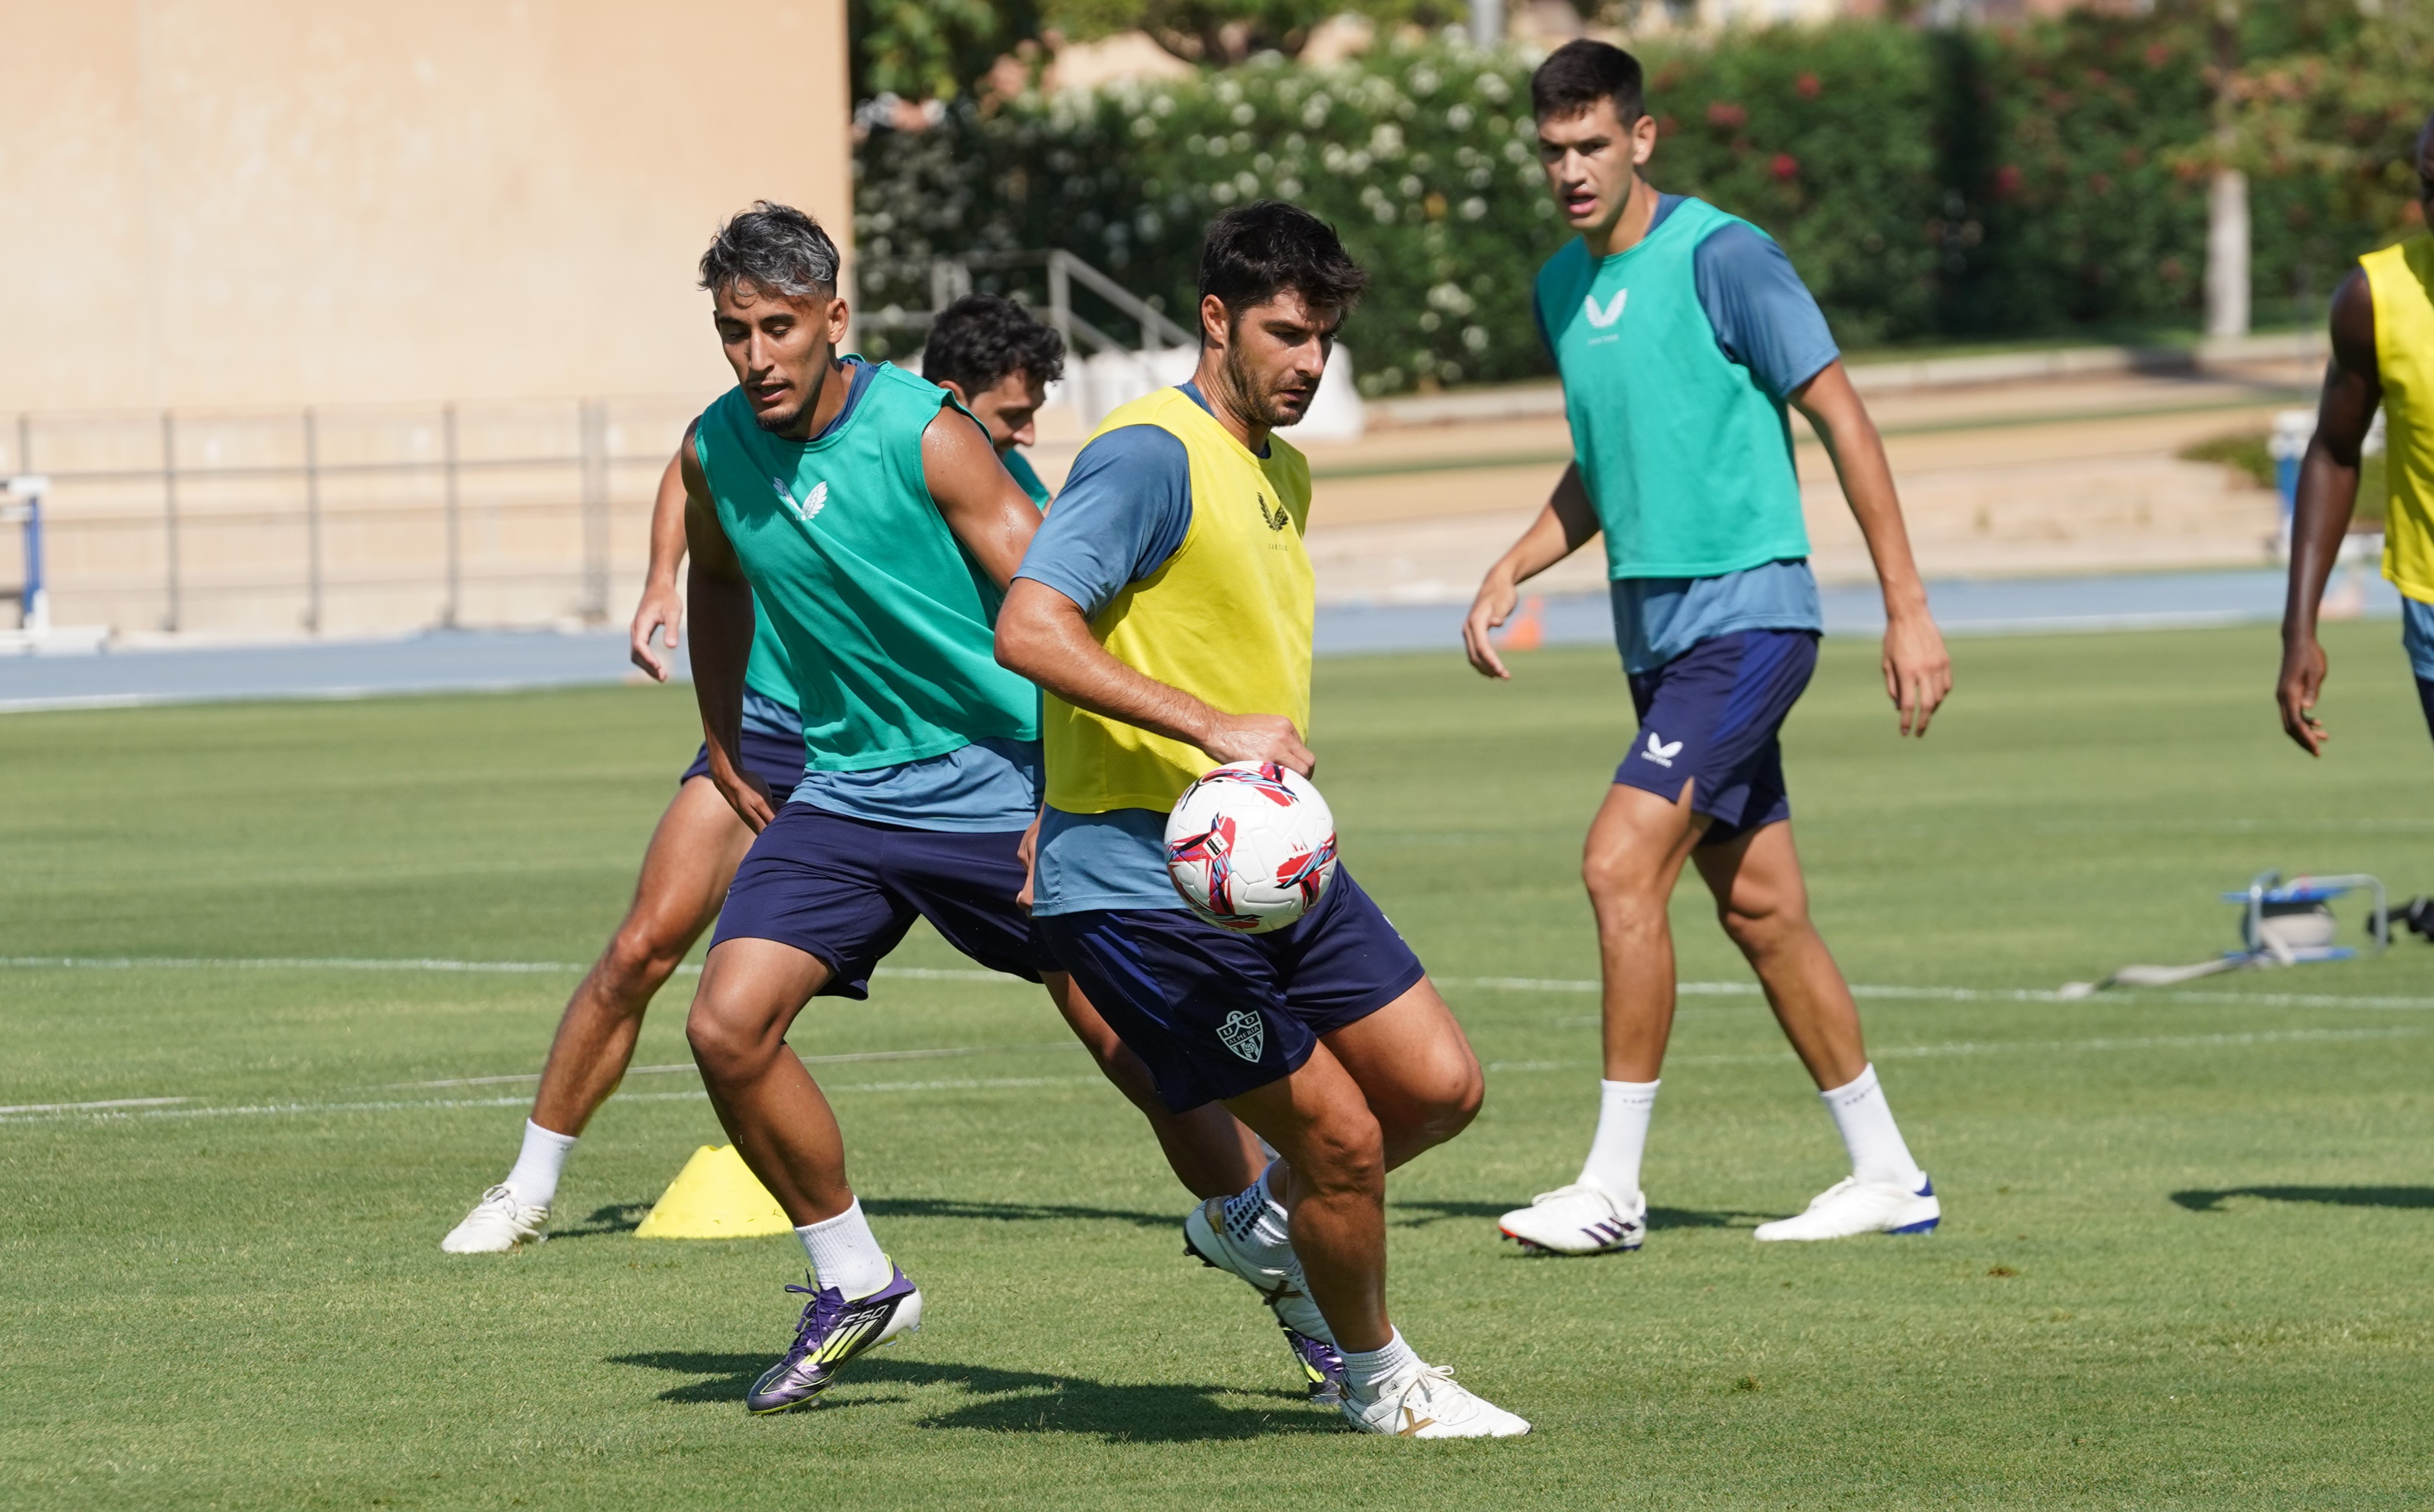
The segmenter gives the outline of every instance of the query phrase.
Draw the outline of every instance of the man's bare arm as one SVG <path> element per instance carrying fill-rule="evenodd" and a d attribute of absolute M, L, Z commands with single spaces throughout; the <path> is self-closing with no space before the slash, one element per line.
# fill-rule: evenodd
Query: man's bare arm
<path fill-rule="evenodd" d="M 660 483 L 650 524 L 645 583 L 629 628 L 629 655 L 634 665 L 664 684 L 671 667 L 651 643 L 662 629 L 666 647 L 672 654 L 678 646 L 684 611 L 683 601 L 677 590 L 677 569 L 685 555 L 686 497 L 681 454 L 672 457 Z"/>
<path fill-rule="evenodd" d="M 982 428 L 959 408 L 944 404 L 923 433 L 922 449 L 925 484 L 951 530 L 1000 589 L 1010 585 L 1042 517 L 1039 509 L 1008 472 Z"/>
<path fill-rule="evenodd" d="M 694 622 L 693 666 L 697 705 L 704 727 L 711 778 L 738 815 L 757 833 L 775 816 L 765 785 L 743 770 L 740 748 L 745 677 L 757 618 L 753 593 L 718 517 L 693 449 L 690 427 L 680 457 L 685 505 L 683 522 L 692 562 L 688 580 Z"/>
<path fill-rule="evenodd" d="M 1290 719 L 1276 715 L 1226 712 L 1118 661 L 1094 638 L 1081 606 L 1064 594 L 1028 577 L 1014 582 L 997 620 L 996 653 L 999 662 L 1071 705 L 1196 747 L 1218 763 L 1240 760 L 1276 761 L 1308 776 L 1315 762 Z"/>
<path fill-rule="evenodd" d="M 1491 633 L 1508 620 L 1517 603 L 1518 585 L 1555 565 L 1599 534 L 1600 524 L 1575 463 L 1568 465 L 1548 503 L 1514 546 L 1488 570 L 1464 625 L 1465 651 L 1472 666 L 1483 675 L 1500 680 L 1511 676 L 1492 644 Z"/>
<path fill-rule="evenodd" d="M 1912 555 L 1893 476 L 1880 435 L 1839 360 L 1832 362 L 1790 397 L 1790 402 L 1810 422 L 1833 463 L 1847 501 L 1867 544 L 1879 582 L 1888 621 L 1880 662 L 1889 697 L 1899 712 L 1901 734 L 1922 736 L 1953 685 L 1949 656 L 1928 608 L 1927 595 Z"/>
<path fill-rule="evenodd" d="M 2320 756 L 2329 733 L 2312 715 L 2328 667 L 2316 632 L 2322 598 L 2355 509 L 2362 447 L 2382 397 L 2371 286 L 2362 271 L 2353 271 L 2335 293 L 2330 319 L 2331 355 L 2323 382 L 2315 434 L 2301 463 L 2294 511 L 2283 634 L 2284 654 L 2277 683 L 2277 702 L 2286 734 L 2312 756 Z"/>

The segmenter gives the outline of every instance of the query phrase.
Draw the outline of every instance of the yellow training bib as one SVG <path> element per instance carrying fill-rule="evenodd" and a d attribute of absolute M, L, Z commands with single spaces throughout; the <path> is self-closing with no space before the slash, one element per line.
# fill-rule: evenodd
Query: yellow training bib
<path fill-rule="evenodd" d="M 2434 603 L 2434 232 L 2422 234 L 2360 258 L 2373 297 L 2377 359 L 2386 417 L 2388 501 L 2383 574 L 2409 598 Z"/>
<path fill-rule="evenodd" d="M 1302 538 L 1311 495 L 1307 459 L 1288 443 L 1271 438 L 1267 459 L 1257 457 L 1180 388 L 1166 388 L 1118 408 L 1102 422 L 1090 439 L 1123 427 L 1148 423 L 1180 439 L 1189 461 L 1191 515 L 1182 544 L 1156 571 L 1120 593 L 1090 623 L 1094 637 L 1117 660 L 1226 712 L 1283 715 L 1308 733 L 1315 586 Z M 1215 759 L 1196 748 L 1073 706 L 1043 694 L 1042 733 L 1049 806 L 1081 815 L 1129 807 L 1164 812 Z"/>

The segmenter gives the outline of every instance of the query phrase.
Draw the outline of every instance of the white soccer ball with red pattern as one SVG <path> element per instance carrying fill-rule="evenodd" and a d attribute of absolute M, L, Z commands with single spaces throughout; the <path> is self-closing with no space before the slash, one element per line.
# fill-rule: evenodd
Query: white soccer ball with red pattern
<path fill-rule="evenodd" d="M 1330 808 L 1310 780 L 1277 764 L 1244 761 L 1219 766 L 1200 777 L 1177 801 L 1164 831 L 1168 871 L 1177 892 L 1193 914 L 1214 925 L 1247 933 L 1264 933 L 1290 926 L 1316 906 L 1337 869 L 1336 836 Z"/>

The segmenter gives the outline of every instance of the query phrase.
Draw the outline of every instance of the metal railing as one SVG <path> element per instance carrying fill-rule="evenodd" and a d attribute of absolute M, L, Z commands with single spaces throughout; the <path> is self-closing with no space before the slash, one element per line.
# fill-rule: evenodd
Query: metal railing
<path fill-rule="evenodd" d="M 612 617 L 619 582 L 639 579 L 646 551 L 648 508 L 660 471 L 701 399 L 664 398 L 369 407 L 21 415 L 0 435 L 0 474 L 43 474 L 45 563 L 54 618 L 134 631 L 329 635 L 444 626 L 599 622 Z"/>
<path fill-rule="evenodd" d="M 933 261 L 930 279 L 932 308 L 926 311 L 885 310 L 858 316 L 858 323 L 872 330 L 924 330 L 949 304 L 973 291 L 975 270 L 1001 271 L 1040 266 L 1044 270 L 1047 318 L 1072 349 L 1097 353 L 1147 353 L 1173 347 L 1196 346 L 1196 339 L 1170 317 L 1079 257 L 1061 249 L 970 254 Z M 1138 326 L 1141 336 L 1138 347 L 1120 340 L 1076 312 L 1073 296 L 1077 283 Z"/>

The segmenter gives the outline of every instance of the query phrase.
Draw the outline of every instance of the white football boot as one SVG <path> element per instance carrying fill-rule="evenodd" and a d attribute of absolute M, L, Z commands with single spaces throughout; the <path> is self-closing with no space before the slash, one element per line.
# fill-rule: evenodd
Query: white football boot
<path fill-rule="evenodd" d="M 502 1183 L 487 1190 L 472 1210 L 442 1241 L 443 1252 L 458 1254 L 505 1252 L 545 1240 L 549 1206 L 523 1204 L 512 1189 Z"/>
<path fill-rule="evenodd" d="M 1284 1327 L 1332 1346 L 1335 1337 L 1309 1292 L 1298 1262 L 1287 1251 L 1288 1266 L 1280 1267 L 1267 1264 L 1264 1256 L 1235 1241 L 1226 1233 L 1224 1211 L 1226 1198 L 1213 1196 L 1190 1213 L 1183 1223 L 1186 1251 L 1208 1266 L 1233 1274 L 1252 1286 Z"/>
<path fill-rule="evenodd" d="M 1836 1239 L 1870 1233 L 1918 1234 L 1932 1232 L 1940 1223 L 1940 1206 L 1930 1182 L 1923 1177 L 1916 1192 L 1896 1181 L 1865 1181 L 1847 1177 L 1815 1197 L 1801 1215 L 1759 1225 L 1752 1235 L 1758 1241 L 1808 1241 Z"/>
<path fill-rule="evenodd" d="M 1646 1204 L 1644 1194 L 1635 1194 L 1629 1204 L 1620 1203 L 1599 1186 L 1576 1182 L 1535 1197 L 1531 1206 L 1507 1212 L 1500 1220 L 1500 1232 L 1530 1250 L 1571 1255 L 1637 1250 L 1646 1235 Z"/>
<path fill-rule="evenodd" d="M 1364 1397 L 1348 1386 L 1340 1409 L 1352 1427 L 1365 1433 L 1419 1438 L 1516 1437 L 1531 1432 L 1530 1422 L 1487 1402 L 1457 1384 L 1449 1368 L 1420 1364 L 1400 1376 L 1380 1384 L 1376 1395 Z"/>

